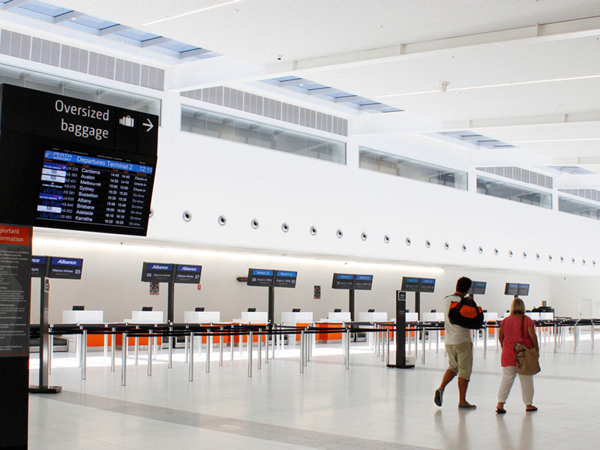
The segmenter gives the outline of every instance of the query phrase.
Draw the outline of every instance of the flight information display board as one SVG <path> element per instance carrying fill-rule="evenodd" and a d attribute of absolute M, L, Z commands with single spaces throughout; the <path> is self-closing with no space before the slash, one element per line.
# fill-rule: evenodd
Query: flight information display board
<path fill-rule="evenodd" d="M 422 278 L 421 281 L 420 288 L 420 292 L 422 292 L 433 293 L 435 288 L 435 279 Z"/>
<path fill-rule="evenodd" d="M 518 295 L 518 288 L 520 286 L 516 283 L 506 283 L 505 287 L 505 291 L 504 294 L 507 295 Z"/>
<path fill-rule="evenodd" d="M 414 292 L 420 292 L 421 280 L 420 278 L 407 277 L 403 277 L 401 290 L 403 291 Z"/>
<path fill-rule="evenodd" d="M 158 116 L 88 101 L 4 84 L 0 86 L 0 222 L 32 226 L 145 236 L 147 231 L 157 158 L 158 128 Z"/>
<path fill-rule="evenodd" d="M 114 229 L 129 229 L 134 234 L 144 234 L 147 226 L 154 174 L 154 168 L 150 166 L 81 155 L 60 151 L 46 150 L 44 154 L 43 166 L 40 178 L 41 184 L 37 204 L 36 222 L 48 225 L 52 222 L 70 223 L 87 224 Z"/>
<path fill-rule="evenodd" d="M 31 277 L 45 277 L 46 275 L 47 257 L 43 256 L 32 256 L 31 261 Z"/>
<path fill-rule="evenodd" d="M 524 296 L 528 296 L 529 292 L 529 289 L 530 285 L 528 284 L 518 284 L 517 295 Z"/>
<path fill-rule="evenodd" d="M 471 289 L 469 290 L 469 294 L 474 295 L 484 295 L 486 291 L 486 282 L 474 281 L 473 280 Z"/>
<path fill-rule="evenodd" d="M 156 263 L 143 262 L 142 276 L 141 281 L 146 282 L 171 282 L 173 279 L 173 272 L 174 264 Z"/>
<path fill-rule="evenodd" d="M 275 274 L 274 286 L 276 287 L 295 288 L 296 284 L 297 276 L 297 272 L 293 271 L 281 271 L 277 270 Z"/>
<path fill-rule="evenodd" d="M 373 279 L 373 275 L 356 275 L 355 278 L 354 289 L 359 290 L 371 290 L 372 288 Z"/>
<path fill-rule="evenodd" d="M 354 289 L 354 285 L 355 275 L 351 274 L 340 274 L 334 273 L 333 276 L 332 288 L 335 289 L 350 289 L 348 290 Z"/>
<path fill-rule="evenodd" d="M 74 279 L 77 280 L 81 279 L 82 273 L 83 259 L 66 258 L 58 257 L 50 257 L 50 265 L 48 274 L 48 278 Z"/>
<path fill-rule="evenodd" d="M 177 283 L 200 284 L 201 274 L 202 270 L 202 266 L 182 265 L 177 264 L 176 266 L 174 282 Z"/>
<path fill-rule="evenodd" d="M 248 273 L 248 277 L 247 286 L 253 286 L 272 287 L 274 282 L 274 271 L 270 270 L 254 269 L 250 268 Z"/>

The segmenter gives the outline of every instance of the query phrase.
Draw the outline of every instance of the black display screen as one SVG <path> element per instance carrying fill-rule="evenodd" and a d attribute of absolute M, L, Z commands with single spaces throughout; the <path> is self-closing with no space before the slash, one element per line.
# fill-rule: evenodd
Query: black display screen
<path fill-rule="evenodd" d="M 146 282 L 171 282 L 173 279 L 173 270 L 174 266 L 173 264 L 155 263 L 144 262 L 143 265 L 141 281 Z"/>
<path fill-rule="evenodd" d="M 401 290 L 403 291 L 414 292 L 419 292 L 420 290 L 421 283 L 421 279 L 419 278 L 403 277 Z"/>
<path fill-rule="evenodd" d="M 517 295 L 524 296 L 528 296 L 529 292 L 529 289 L 530 285 L 528 284 L 518 284 Z"/>
<path fill-rule="evenodd" d="M 0 222 L 33 226 L 146 236 L 156 164 L 158 117 L 96 103 L 3 84 L 1 88 L 0 151 Z"/>
<path fill-rule="evenodd" d="M 471 289 L 469 290 L 469 294 L 476 295 L 484 295 L 486 291 L 486 282 L 474 281 L 473 281 Z"/>
<path fill-rule="evenodd" d="M 356 275 L 355 278 L 354 289 L 359 290 L 371 290 L 372 288 L 373 279 L 373 275 Z"/>
<path fill-rule="evenodd" d="M 45 277 L 46 273 L 47 257 L 43 256 L 32 256 L 31 261 L 31 277 Z"/>
<path fill-rule="evenodd" d="M 431 279 L 423 278 L 422 277 L 420 287 L 420 291 L 423 292 L 433 293 L 435 288 L 435 279 Z"/>
<path fill-rule="evenodd" d="M 82 273 L 83 259 L 66 258 L 58 257 L 50 257 L 50 266 L 48 274 L 48 278 L 76 279 L 77 280 L 81 279 Z"/>
<path fill-rule="evenodd" d="M 335 272 L 333 276 L 332 289 L 354 289 L 354 285 L 355 275 L 351 274 L 335 274 Z"/>
<path fill-rule="evenodd" d="M 504 294 L 507 295 L 518 295 L 518 286 L 520 286 L 516 283 L 506 283 L 505 288 L 505 290 Z"/>
<path fill-rule="evenodd" d="M 248 278 L 247 285 L 249 286 L 272 287 L 274 282 L 274 270 L 269 270 L 255 269 L 249 268 Z"/>
<path fill-rule="evenodd" d="M 202 266 L 182 265 L 176 265 L 174 283 L 200 284 L 201 274 L 202 270 Z"/>
<path fill-rule="evenodd" d="M 295 288 L 297 279 L 297 272 L 293 271 L 281 271 L 277 270 L 275 274 L 274 286 L 276 287 Z"/>

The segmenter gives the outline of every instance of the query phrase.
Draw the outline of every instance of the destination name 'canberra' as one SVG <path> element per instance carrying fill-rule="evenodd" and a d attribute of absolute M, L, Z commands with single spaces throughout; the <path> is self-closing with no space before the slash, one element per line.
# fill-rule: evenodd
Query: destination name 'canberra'
<path fill-rule="evenodd" d="M 60 113 L 107 122 L 110 122 L 110 109 L 102 110 L 93 109 L 89 105 L 85 107 L 77 106 L 66 103 L 62 100 L 56 100 L 55 105 L 55 110 Z M 61 117 L 61 131 L 71 133 L 77 137 L 86 138 L 93 138 L 98 141 L 101 141 L 109 138 L 109 130 L 103 128 L 83 125 L 70 122 Z"/>

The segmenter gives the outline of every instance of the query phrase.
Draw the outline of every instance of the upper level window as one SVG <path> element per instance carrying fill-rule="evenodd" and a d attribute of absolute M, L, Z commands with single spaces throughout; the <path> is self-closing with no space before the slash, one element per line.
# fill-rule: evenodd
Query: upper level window
<path fill-rule="evenodd" d="M 552 194 L 548 192 L 539 191 L 522 186 L 508 183 L 483 177 L 477 176 L 477 192 L 481 194 L 488 195 L 509 200 L 541 207 L 549 209 L 552 209 Z"/>

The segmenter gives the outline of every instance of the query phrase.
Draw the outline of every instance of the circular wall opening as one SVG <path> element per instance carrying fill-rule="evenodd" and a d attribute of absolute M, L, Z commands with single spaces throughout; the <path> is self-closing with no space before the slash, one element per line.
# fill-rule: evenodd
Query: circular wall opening
<path fill-rule="evenodd" d="M 218 217 L 218 221 L 219 225 L 224 226 L 227 224 L 227 218 L 223 215 L 222 215 Z"/>
<path fill-rule="evenodd" d="M 289 226 L 285 221 L 283 224 L 282 222 L 281 228 L 284 233 L 287 233 L 289 230 Z"/>
<path fill-rule="evenodd" d="M 254 229 L 258 229 L 259 227 L 259 221 L 256 219 L 252 219 L 251 222 L 251 227 Z"/>
<path fill-rule="evenodd" d="M 313 225 L 310 229 L 310 234 L 314 236 L 317 234 L 317 228 L 314 226 Z"/>
<path fill-rule="evenodd" d="M 192 216 L 191 212 L 187 211 L 184 211 L 182 215 L 183 220 L 187 222 L 191 221 L 192 217 Z"/>

